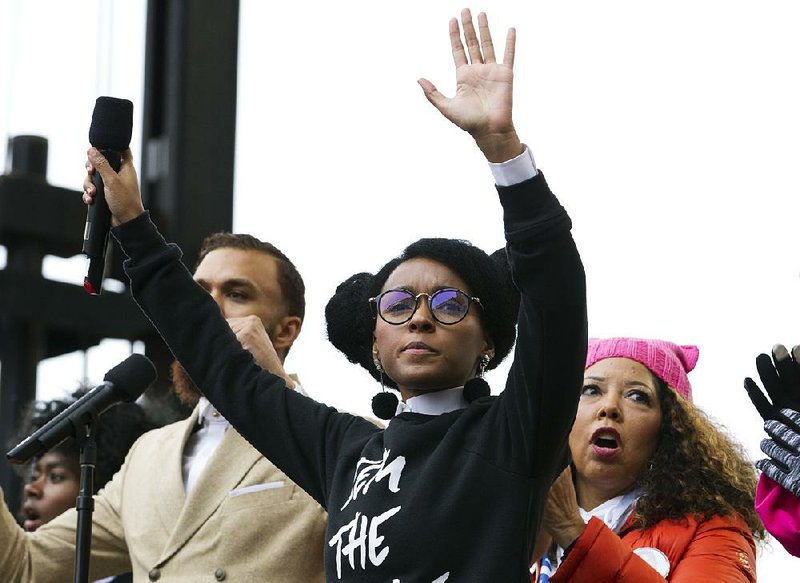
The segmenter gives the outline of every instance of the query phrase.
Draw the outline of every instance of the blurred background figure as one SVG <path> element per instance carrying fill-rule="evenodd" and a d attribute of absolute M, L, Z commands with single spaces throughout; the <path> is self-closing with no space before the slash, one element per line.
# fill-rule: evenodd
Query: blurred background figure
<path fill-rule="evenodd" d="M 800 346 L 795 346 L 790 353 L 782 344 L 773 346 L 772 355 L 760 354 L 756 360 L 757 369 L 769 399 L 751 378 L 746 378 L 744 385 L 752 402 L 764 420 L 764 429 L 771 438 L 761 441 L 761 449 L 769 457 L 756 463 L 757 467 L 763 472 L 759 480 L 755 503 L 757 511 L 767 530 L 794 556 L 800 556 L 800 365 L 798 361 Z"/>
<path fill-rule="evenodd" d="M 69 438 L 23 467 L 27 475 L 21 512 L 23 529 L 33 531 L 75 505 L 79 490 L 80 470 L 79 462 L 80 454 L 79 443 L 73 438 Z M 142 408 L 134 403 L 122 403 L 99 415 L 96 424 L 97 459 L 94 477 L 94 493 L 101 489 L 119 469 L 131 445 L 146 431 L 152 428 Z M 88 387 L 81 387 L 68 397 L 47 401 L 36 401 L 26 413 L 21 424 L 20 439 L 30 435 L 88 392 Z"/>
<path fill-rule="evenodd" d="M 695 346 L 678 346 L 670 342 L 630 338 L 590 339 L 582 392 L 569 444 L 573 461 L 551 488 L 536 551 L 555 543 L 540 564 L 542 573 L 534 573 L 534 581 L 602 583 L 616 581 L 657 582 L 755 582 L 755 542 L 766 535 L 753 506 L 756 483 L 756 471 L 739 446 L 692 403 L 692 389 L 687 374 L 697 363 L 699 352 Z"/>

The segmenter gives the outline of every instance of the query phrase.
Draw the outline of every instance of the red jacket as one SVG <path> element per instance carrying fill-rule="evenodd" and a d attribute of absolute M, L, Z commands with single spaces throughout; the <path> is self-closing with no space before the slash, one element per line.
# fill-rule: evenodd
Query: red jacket
<path fill-rule="evenodd" d="M 553 577 L 551 583 L 567 582 L 572 583 L 664 583 L 750 583 L 756 581 L 755 566 L 755 547 L 750 531 L 742 518 L 738 517 L 731 519 L 716 516 L 700 522 L 690 516 L 684 521 L 662 521 L 644 530 L 633 529 L 630 520 L 618 536 L 599 519 L 592 518 Z M 669 560 L 669 572 L 665 579 L 633 551 L 646 547 L 656 548 Z"/>

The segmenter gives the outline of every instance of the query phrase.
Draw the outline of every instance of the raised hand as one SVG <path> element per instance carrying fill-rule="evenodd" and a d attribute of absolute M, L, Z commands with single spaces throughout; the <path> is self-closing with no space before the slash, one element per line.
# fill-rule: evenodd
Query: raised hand
<path fill-rule="evenodd" d="M 765 429 L 772 439 L 766 439 L 761 442 L 761 449 L 770 458 L 757 461 L 756 466 L 771 479 L 796 496 L 800 497 L 800 412 L 786 408 L 779 411 L 787 419 L 788 424 L 774 420 L 770 420 L 765 423 Z"/>
<path fill-rule="evenodd" d="M 515 29 L 509 29 L 502 63 L 497 62 L 486 15 L 482 13 L 478 14 L 479 41 L 469 9 L 464 9 L 461 14 L 461 27 L 457 19 L 450 19 L 449 30 L 452 53 L 456 69 L 456 94 L 450 98 L 443 96 L 429 80 L 422 78 L 418 81 L 429 101 L 449 120 L 472 135 L 478 145 L 491 162 L 503 162 L 519 155 L 523 150 L 513 125 L 512 116 L 513 72 L 516 34 Z M 461 38 L 461 28 L 463 32 L 465 48 Z"/>
<path fill-rule="evenodd" d="M 84 187 L 83 202 L 88 205 L 92 204 L 96 193 L 92 178 L 94 172 L 98 172 L 103 180 L 107 203 L 112 215 L 112 225 L 117 225 L 137 217 L 144 212 L 144 209 L 139 190 L 137 174 L 132 162 L 132 155 L 129 149 L 123 154 L 122 163 L 118 173 L 113 170 L 103 155 L 96 148 L 90 148 L 87 152 L 88 159 L 86 163 L 87 175 L 84 180 Z"/>
<path fill-rule="evenodd" d="M 253 314 L 248 316 L 227 318 L 227 322 L 243 347 L 252 354 L 257 364 L 272 373 L 283 378 L 289 388 L 294 388 L 295 383 L 287 374 L 261 319 Z"/>
<path fill-rule="evenodd" d="M 580 514 L 576 493 L 573 483 L 571 469 L 569 465 L 554 482 L 549 491 L 543 515 L 541 528 L 550 534 L 553 540 L 562 548 L 566 548 L 581 535 L 586 526 Z"/>
<path fill-rule="evenodd" d="M 786 421 L 780 414 L 780 409 L 787 408 L 800 412 L 800 355 L 800 346 L 795 346 L 791 353 L 782 345 L 778 344 L 772 348 L 772 360 L 767 354 L 760 354 L 756 359 L 756 367 L 769 399 L 764 394 L 757 384 L 749 377 L 745 379 L 744 384 L 750 398 L 759 413 L 765 421 L 772 419 Z"/>

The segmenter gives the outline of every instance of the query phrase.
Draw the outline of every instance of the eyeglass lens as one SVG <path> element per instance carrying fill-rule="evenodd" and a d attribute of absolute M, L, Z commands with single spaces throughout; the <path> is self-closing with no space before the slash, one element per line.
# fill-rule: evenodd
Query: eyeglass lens
<path fill-rule="evenodd" d="M 429 307 L 434 317 L 441 323 L 456 323 L 465 317 L 469 307 L 469 298 L 462 290 L 452 289 L 441 289 L 428 296 L 422 293 L 422 296 L 428 297 Z M 386 292 L 380 297 L 379 308 L 380 314 L 388 323 L 403 323 L 411 318 L 417 306 L 417 300 L 412 293 L 402 290 L 391 290 Z"/>

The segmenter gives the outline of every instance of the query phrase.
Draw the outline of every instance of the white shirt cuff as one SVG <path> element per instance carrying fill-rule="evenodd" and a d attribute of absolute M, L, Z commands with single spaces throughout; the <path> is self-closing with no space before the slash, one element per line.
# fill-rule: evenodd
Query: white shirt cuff
<path fill-rule="evenodd" d="M 533 156 L 526 144 L 523 144 L 524 148 L 523 152 L 518 156 L 508 161 L 500 163 L 488 163 L 493 174 L 495 182 L 498 186 L 511 186 L 523 182 L 536 176 L 538 173 Z"/>

